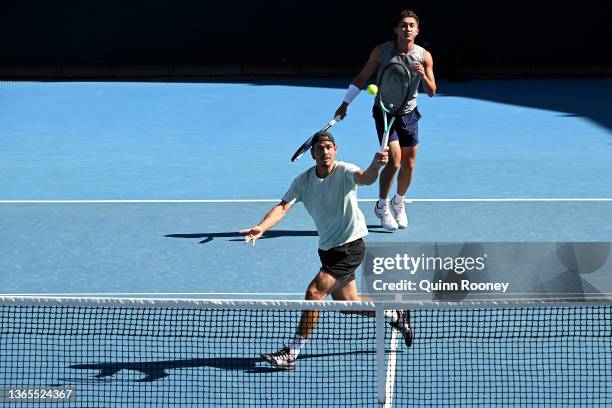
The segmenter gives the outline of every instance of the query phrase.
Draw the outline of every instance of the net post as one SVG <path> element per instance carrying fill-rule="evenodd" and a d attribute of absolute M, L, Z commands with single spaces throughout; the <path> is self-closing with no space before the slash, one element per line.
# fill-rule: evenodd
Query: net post
<path fill-rule="evenodd" d="M 375 319 L 376 341 L 376 358 L 377 364 L 376 363 L 377 376 L 377 387 L 378 399 L 381 407 L 385 406 L 386 398 L 386 373 L 385 350 L 385 327 L 384 308 L 384 304 L 380 303 L 376 303 L 375 308 Z"/>

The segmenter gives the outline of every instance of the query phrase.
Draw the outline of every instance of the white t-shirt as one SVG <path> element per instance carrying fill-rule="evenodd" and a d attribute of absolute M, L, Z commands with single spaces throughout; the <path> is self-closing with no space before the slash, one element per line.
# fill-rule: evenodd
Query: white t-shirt
<path fill-rule="evenodd" d="M 357 185 L 354 179 L 354 173 L 360 169 L 352 163 L 336 162 L 334 170 L 323 180 L 316 175 L 316 167 L 312 167 L 295 178 L 282 200 L 289 203 L 302 202 L 315 222 L 319 237 L 319 249 L 325 250 L 345 244 L 366 236 L 368 232 L 364 216 L 358 206 L 356 191 Z"/>

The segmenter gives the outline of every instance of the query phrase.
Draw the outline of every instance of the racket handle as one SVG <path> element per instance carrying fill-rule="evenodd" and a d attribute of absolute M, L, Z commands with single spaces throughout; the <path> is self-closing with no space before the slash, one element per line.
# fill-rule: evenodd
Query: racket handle
<path fill-rule="evenodd" d="M 383 135 L 380 148 L 380 152 L 383 152 L 386 147 L 387 147 L 389 136 L 389 132 L 384 132 Z"/>
<path fill-rule="evenodd" d="M 341 117 L 339 115 L 335 117 L 321 130 L 324 131 L 325 131 L 329 129 L 333 126 L 339 121 L 341 121 Z"/>
<path fill-rule="evenodd" d="M 383 111 L 383 115 L 385 124 L 383 135 L 381 142 L 381 148 L 380 150 L 382 153 L 387 146 L 390 132 L 392 127 L 395 120 L 394 116 L 387 122 L 386 112 L 385 114 Z"/>

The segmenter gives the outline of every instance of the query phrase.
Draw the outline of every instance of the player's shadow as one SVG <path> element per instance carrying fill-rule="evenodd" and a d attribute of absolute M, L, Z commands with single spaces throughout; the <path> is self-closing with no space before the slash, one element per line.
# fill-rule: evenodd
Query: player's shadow
<path fill-rule="evenodd" d="M 172 360 L 145 362 L 121 362 L 90 364 L 78 364 L 70 365 L 69 368 L 75 370 L 96 370 L 97 374 L 91 377 L 81 379 L 81 382 L 120 380 L 138 382 L 152 382 L 170 376 L 169 370 L 192 368 L 202 368 L 206 367 L 230 371 L 237 370 L 249 374 L 267 373 L 279 371 L 279 369 L 269 366 L 259 357 L 218 357 L 216 358 L 206 358 L 179 360 Z M 355 351 L 323 354 L 308 354 L 299 356 L 297 361 L 315 358 L 331 358 L 347 356 L 364 355 L 376 353 L 372 350 Z M 142 378 L 126 380 L 124 376 L 112 378 L 124 370 L 142 373 Z M 69 379 L 70 382 L 77 382 L 80 380 Z"/>
<path fill-rule="evenodd" d="M 237 232 L 212 232 L 208 233 L 205 232 L 201 233 L 177 234 L 171 234 L 165 235 L 165 237 L 174 238 L 199 239 L 204 238 L 198 243 L 205 244 L 210 242 L 217 238 L 230 238 L 226 241 L 243 242 L 244 240 L 244 236 Z M 317 231 L 297 230 L 269 230 L 259 239 L 272 239 L 282 237 L 311 237 L 318 236 Z M 367 228 L 370 233 L 391 233 L 391 232 L 384 230 L 380 225 L 368 225 Z"/>

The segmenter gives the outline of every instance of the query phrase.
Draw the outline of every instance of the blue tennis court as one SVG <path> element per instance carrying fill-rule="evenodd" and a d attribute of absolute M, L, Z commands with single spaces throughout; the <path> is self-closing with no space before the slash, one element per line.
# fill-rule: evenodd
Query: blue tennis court
<path fill-rule="evenodd" d="M 169 292 L 302 293 L 318 266 L 315 226 L 301 204 L 255 248 L 241 246 L 238 230 L 257 223 L 287 190 L 292 178 L 313 164 L 308 156 L 294 163 L 288 161 L 296 146 L 331 114 L 345 84 L 332 81 L 286 83 L 3 83 L 1 89 L 3 144 L 0 159 L 7 164 L 0 176 L 3 288 L 5 293 L 165 293 Z M 392 234 L 380 228 L 372 210 L 378 186 L 360 188 L 361 207 L 370 230 L 367 241 L 608 241 L 612 235 L 611 213 L 612 181 L 612 124 L 600 112 L 612 90 L 612 81 L 485 81 L 466 83 L 442 83 L 437 97 L 421 99 L 421 144 L 415 178 L 407 197 L 411 228 Z M 340 159 L 366 167 L 378 146 L 370 113 L 372 100 L 365 94 L 355 101 L 345 121 L 332 129 L 338 140 Z M 224 99 L 248 101 L 249 109 L 242 110 L 238 119 Z M 556 97 L 569 92 L 568 99 L 581 100 L 580 112 L 574 112 Z M 285 104 L 285 100 L 298 100 L 298 105 Z"/>
<path fill-rule="evenodd" d="M 250 298 L 265 294 L 272 298 L 303 299 L 305 288 L 319 268 L 316 229 L 303 206 L 298 205 L 277 228 L 272 229 L 253 247 L 245 244 L 238 230 L 257 222 L 275 202 L 126 203 L 14 203 L 1 205 L 3 253 L 0 263 L 3 272 L 3 292 L 9 294 L 130 294 L 240 297 Z M 365 201 L 359 203 L 368 220 L 369 230 L 368 243 L 400 242 L 560 242 L 584 241 L 607 242 L 612 235 L 612 226 L 605 221 L 612 219 L 612 203 L 604 201 L 540 201 L 444 202 L 416 201 L 407 206 L 412 225 L 405 232 L 391 233 L 381 228 L 372 212 L 373 202 Z"/>
<path fill-rule="evenodd" d="M 346 82 L 322 81 L 286 84 L 156 83 L 1 83 L 0 92 L 3 149 L 0 153 L 3 162 L 10 163 L 0 175 L 2 200 L 56 200 L 263 199 L 280 198 L 295 175 L 312 165 L 307 156 L 292 165 L 288 160 L 305 138 L 331 117 L 344 92 Z M 415 178 L 408 195 L 413 198 L 610 198 L 612 169 L 609 163 L 612 126 L 604 107 L 610 104 L 612 81 L 604 80 L 513 81 L 476 81 L 468 83 L 440 83 L 438 96 L 419 99 L 421 141 Z M 365 92 L 355 100 L 345 121 L 332 129 L 340 148 L 337 158 L 366 167 L 378 146 L 371 115 L 372 99 Z M 360 190 L 360 198 L 377 198 L 376 185 Z M 236 113 L 226 100 L 240 101 L 249 107 Z M 574 105 L 563 101 L 581 101 Z"/>
<path fill-rule="evenodd" d="M 283 221 L 253 246 L 245 245 L 237 230 L 256 224 L 286 191 L 293 178 L 313 164 L 307 154 L 294 164 L 288 161 L 297 146 L 330 117 L 345 91 L 345 82 L 319 80 L 315 81 L 228 83 L 32 82 L 0 84 L 0 112 L 3 170 L 0 174 L 0 283 L 2 296 L 29 295 L 259 299 L 300 299 L 319 267 L 316 228 L 302 205 L 297 205 Z M 365 242 L 612 242 L 612 123 L 603 107 L 611 105 L 612 80 L 514 81 L 441 82 L 436 98 L 419 98 L 421 141 L 414 180 L 406 199 L 410 227 L 392 234 L 381 228 L 373 210 L 378 185 L 358 189 L 369 232 Z M 149 336 L 144 321 L 137 338 L 109 333 L 80 353 L 77 345 L 88 336 L 80 332 L 68 338 L 18 334 L 26 345 L 2 364 L 11 364 L 45 352 L 60 353 L 54 360 L 62 371 L 50 379 L 28 378 L 28 373 L 0 377 L 1 385 L 67 385 L 112 395 L 122 405 L 151 402 L 146 395 L 156 388 L 164 395 L 179 393 L 187 380 L 199 392 L 214 392 L 203 385 L 208 377 L 231 385 L 234 407 L 261 389 L 272 396 L 286 373 L 267 369 L 259 357 L 260 349 L 277 347 L 293 331 L 295 315 L 272 336 L 257 332 L 241 339 L 239 332 L 229 344 L 237 351 L 215 355 L 223 346 L 213 338 L 177 335 L 168 328 L 168 337 Z M 442 405 L 450 405 L 452 396 L 485 392 L 462 380 L 471 374 L 484 381 L 487 361 L 517 345 L 505 327 L 494 351 L 478 355 L 483 339 L 468 336 L 461 349 L 451 338 L 435 338 L 436 332 L 453 329 L 454 319 L 443 329 L 431 328 L 433 343 L 416 344 L 411 364 L 438 367 L 417 380 L 399 369 L 395 384 L 413 382 L 411 388 L 427 389 L 426 382 L 451 381 L 440 385 Z M 326 379 L 344 378 L 354 390 L 359 381 L 345 375 L 348 367 L 366 367 L 375 372 L 373 337 L 346 340 L 342 347 L 325 352 L 333 328 L 322 327 L 322 340 L 302 357 L 302 382 L 323 371 Z M 577 332 L 597 340 L 573 343 L 593 365 L 581 365 L 578 359 L 567 364 L 572 375 L 583 376 L 600 369 L 592 389 L 602 407 L 612 402 L 609 361 L 612 353 L 609 307 L 602 312 L 604 324 L 593 329 L 575 322 L 591 321 L 578 313 L 561 320 L 577 323 L 561 336 Z M 378 147 L 371 115 L 372 100 L 364 93 L 352 104 L 346 119 L 332 129 L 339 146 L 338 159 L 366 167 Z M 510 395 L 519 392 L 554 401 L 557 387 L 570 389 L 562 399 L 565 406 L 585 406 L 585 396 L 560 373 L 560 381 L 541 376 L 544 393 L 502 387 L 506 379 L 494 376 L 506 405 L 512 405 Z M 524 349 L 549 354 L 536 368 L 561 367 L 567 343 L 542 344 L 522 337 Z M 529 365 L 510 356 L 504 362 L 507 376 L 524 375 Z M 362 399 L 345 395 L 355 405 L 376 403 L 374 387 Z M 437 361 L 433 352 L 440 349 L 461 355 L 460 359 Z M 304 403 L 308 399 L 294 386 L 292 404 Z M 423 405 L 430 405 L 436 391 L 423 391 Z M 488 406 L 493 401 L 472 400 L 462 406 Z M 250 327 L 267 327 L 263 319 L 241 323 Z M 472 357 L 479 372 L 459 366 Z M 127 325 L 133 317 L 118 317 L 108 320 Z M 121 400 L 122 390 L 135 393 L 134 400 Z M 46 370 L 48 362 L 36 359 L 33 366 Z M 528 316 L 534 328 L 546 318 Z M 407 362 L 407 351 L 398 350 L 400 361 Z M 312 405 L 330 403 L 322 395 Z M 237 111 L 228 99 L 248 108 Z M 398 406 L 410 403 L 395 395 Z M 516 405 L 530 405 L 529 398 Z M 373 325 L 360 321 L 358 327 Z"/>

